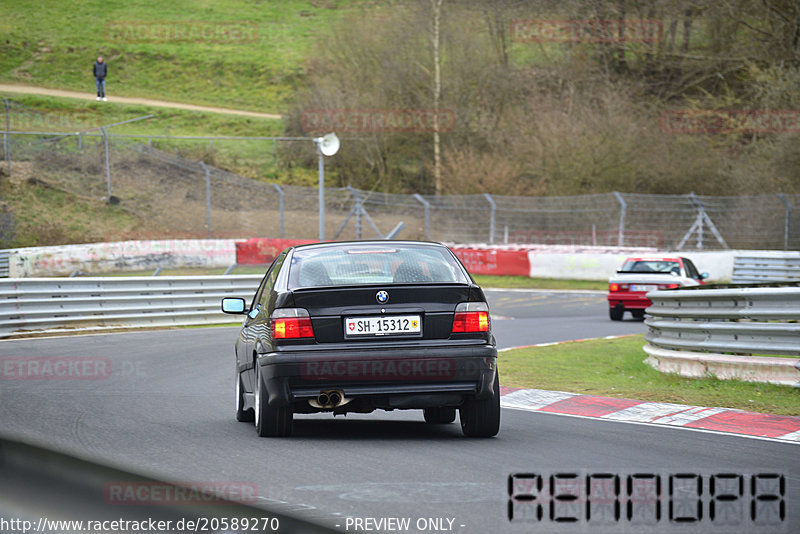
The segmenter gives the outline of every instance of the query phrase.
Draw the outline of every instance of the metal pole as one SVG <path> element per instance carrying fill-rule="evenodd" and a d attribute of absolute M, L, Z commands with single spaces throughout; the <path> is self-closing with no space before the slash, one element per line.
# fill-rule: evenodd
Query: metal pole
<path fill-rule="evenodd" d="M 778 196 L 785 205 L 785 214 L 784 237 L 784 250 L 789 250 L 790 225 L 791 219 L 791 214 L 792 208 L 790 204 L 786 198 L 783 194 L 778 194 Z"/>
<path fill-rule="evenodd" d="M 625 222 L 626 215 L 627 205 L 621 194 L 617 192 L 612 192 L 615 196 L 620 204 L 620 218 L 618 236 L 618 246 L 620 247 L 624 246 L 624 242 Z"/>
<path fill-rule="evenodd" d="M 284 235 L 285 231 L 284 222 L 284 193 L 281 187 L 277 184 L 272 184 L 274 188 L 278 191 L 279 197 L 280 226 L 280 235 L 282 240 L 285 236 Z"/>
<path fill-rule="evenodd" d="M 319 198 L 319 241 L 322 242 L 325 240 L 324 218 L 325 214 L 324 197 L 325 196 L 324 189 L 324 157 L 321 150 L 321 138 L 316 138 L 315 142 L 318 154 L 318 168 L 319 176 L 318 180 Z"/>
<path fill-rule="evenodd" d="M 430 228 L 429 213 L 430 203 L 424 199 L 420 194 L 414 194 L 414 198 L 421 203 L 424 207 L 424 216 L 425 224 L 424 222 L 425 238 L 426 240 L 430 240 Z"/>
<path fill-rule="evenodd" d="M 490 229 L 489 244 L 494 244 L 495 225 L 496 209 L 496 205 L 493 199 L 488 193 L 484 193 L 484 196 L 490 204 L 491 208 L 490 217 Z"/>
<path fill-rule="evenodd" d="M 107 202 L 110 203 L 111 199 L 110 167 L 109 151 L 108 142 L 108 134 L 104 126 L 101 130 L 103 135 L 104 143 L 105 163 L 106 171 L 107 193 Z"/>
<path fill-rule="evenodd" d="M 693 204 L 695 205 L 698 210 L 696 226 L 697 226 L 697 242 L 696 249 L 703 249 L 704 219 L 705 212 L 704 209 L 704 205 L 699 201 L 694 193 L 690 192 L 688 196 Z"/>
<path fill-rule="evenodd" d="M 10 178 L 11 172 L 10 158 L 9 149 L 9 139 L 8 139 L 10 128 L 10 108 L 8 99 L 4 97 L 5 113 L 6 131 L 4 134 L 4 153 L 7 165 L 7 173 Z"/>
<path fill-rule="evenodd" d="M 201 161 L 200 164 L 205 172 L 206 192 L 206 201 L 207 223 L 207 232 L 209 239 L 211 236 L 211 203 L 210 180 L 210 171 L 206 164 Z"/>
<path fill-rule="evenodd" d="M 357 190 L 352 187 L 348 185 L 347 188 L 351 194 L 355 197 L 355 202 L 354 213 L 356 218 L 355 221 L 355 225 L 356 239 L 361 241 L 362 235 L 361 218 L 363 209 L 361 203 L 361 197 Z"/>

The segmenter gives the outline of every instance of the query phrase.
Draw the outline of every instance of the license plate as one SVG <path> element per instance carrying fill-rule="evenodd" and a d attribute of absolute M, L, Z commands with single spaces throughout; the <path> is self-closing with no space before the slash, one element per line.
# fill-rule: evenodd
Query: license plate
<path fill-rule="evenodd" d="M 345 317 L 344 328 L 346 337 L 365 336 L 379 336 L 413 334 L 417 334 L 421 333 L 421 321 L 419 315 L 406 315 L 400 316 Z"/>
<path fill-rule="evenodd" d="M 631 285 L 631 291 L 638 292 L 647 292 L 654 291 L 658 289 L 658 285 Z"/>

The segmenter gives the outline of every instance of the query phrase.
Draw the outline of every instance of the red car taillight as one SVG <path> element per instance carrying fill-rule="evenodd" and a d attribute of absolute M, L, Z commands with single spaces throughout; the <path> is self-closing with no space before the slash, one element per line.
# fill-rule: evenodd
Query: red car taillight
<path fill-rule="evenodd" d="M 286 339 L 313 338 L 314 334 L 310 318 L 307 310 L 300 308 L 290 308 L 286 309 L 278 309 L 273 312 L 272 320 L 273 339 Z"/>
<path fill-rule="evenodd" d="M 609 286 L 609 291 L 614 292 L 619 291 L 620 288 L 618 283 L 610 283 Z"/>
<path fill-rule="evenodd" d="M 487 303 L 479 302 L 458 303 L 455 312 L 452 329 L 452 333 L 465 333 L 488 332 L 490 329 L 490 321 Z"/>
<path fill-rule="evenodd" d="M 680 287 L 679 284 L 672 283 L 670 284 L 661 284 L 659 285 L 659 289 L 674 289 Z"/>

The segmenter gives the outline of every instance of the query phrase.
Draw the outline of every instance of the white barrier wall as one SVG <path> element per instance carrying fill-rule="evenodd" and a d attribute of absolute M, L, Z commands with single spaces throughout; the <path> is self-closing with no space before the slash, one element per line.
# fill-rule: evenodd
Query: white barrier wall
<path fill-rule="evenodd" d="M 133 241 L 28 248 L 11 250 L 9 256 L 9 277 L 16 278 L 56 276 L 65 276 L 77 271 L 87 274 L 93 274 L 117 271 L 144 271 L 158 268 L 195 267 L 219 268 L 236 264 L 236 242 L 241 239 L 187 239 L 183 240 Z M 539 278 L 594 280 L 606 280 L 620 268 L 626 258 L 668 255 L 687 257 L 693 261 L 701 273 L 708 272 L 712 282 L 729 282 L 733 276 L 734 257 L 738 256 L 796 254 L 771 251 L 746 251 L 742 250 L 710 251 L 659 252 L 652 249 L 618 249 L 598 247 L 581 247 L 532 245 L 526 246 L 494 246 L 482 244 L 469 246 L 477 249 L 502 250 L 521 255 L 523 263 L 527 257 L 529 276 Z"/>
<path fill-rule="evenodd" d="M 236 262 L 235 239 L 186 239 L 182 240 L 166 240 L 132 241 L 24 248 L 11 250 L 9 254 L 9 277 L 16 278 L 54 276 L 66 276 L 75 271 L 90 274 L 119 271 L 130 271 L 153 270 L 157 268 L 192 267 L 205 267 L 216 268 L 230 266 Z"/>

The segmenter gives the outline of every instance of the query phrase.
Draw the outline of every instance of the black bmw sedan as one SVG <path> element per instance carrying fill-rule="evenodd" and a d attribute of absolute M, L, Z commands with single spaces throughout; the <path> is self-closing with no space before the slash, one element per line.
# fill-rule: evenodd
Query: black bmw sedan
<path fill-rule="evenodd" d="M 454 254 L 444 244 L 410 241 L 360 241 L 312 244 L 287 248 L 273 261 L 248 307 L 244 298 L 226 298 L 221 302 L 224 313 L 246 314 L 236 345 L 236 418 L 240 421 L 254 421 L 259 436 L 290 436 L 294 414 L 325 412 L 340 414 L 351 412 L 369 413 L 375 410 L 422 409 L 427 423 L 442 424 L 454 422 L 457 409 L 465 436 L 492 437 L 499 431 L 500 415 L 497 355 L 486 297 Z"/>

